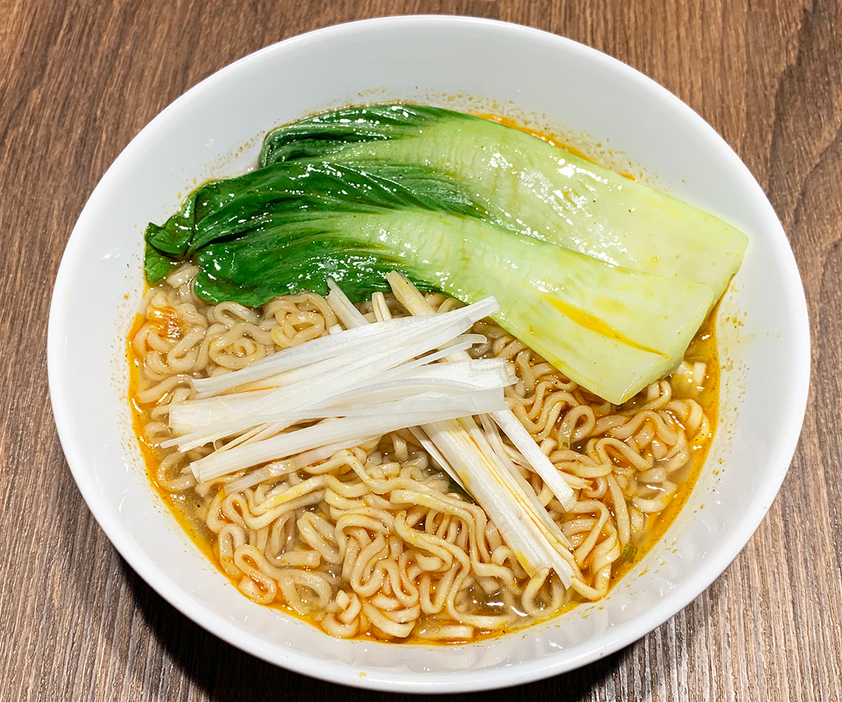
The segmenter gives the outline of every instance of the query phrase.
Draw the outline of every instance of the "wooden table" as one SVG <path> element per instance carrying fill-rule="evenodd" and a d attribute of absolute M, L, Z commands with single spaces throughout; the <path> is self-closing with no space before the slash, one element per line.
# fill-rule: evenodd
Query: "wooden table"
<path fill-rule="evenodd" d="M 832 0 L 776 2 L 769 0 L 536 0 L 444 0 L 426 3 L 403 0 L 232 2 L 228 0 L 3 1 L 0 5 L 0 287 L 0 394 L 0 496 L 0 700 L 144 700 L 315 699 L 335 694 L 345 699 L 387 698 L 383 695 L 340 688 L 273 667 L 218 641 L 165 603 L 118 556 L 84 505 L 67 468 L 50 412 L 45 362 L 47 317 L 53 279 L 72 226 L 98 179 L 135 134 L 170 101 L 219 68 L 265 45 L 321 26 L 373 16 L 422 12 L 477 15 L 535 26 L 586 43 L 636 67 L 674 92 L 713 125 L 741 156 L 766 191 L 789 236 L 804 280 L 814 339 L 812 392 L 800 445 L 778 499 L 748 546 L 712 587 L 664 625 L 625 650 L 575 672 L 508 691 L 484 694 L 482 699 L 547 700 L 842 700 L 842 413 L 840 407 L 842 373 L 842 7 Z"/>

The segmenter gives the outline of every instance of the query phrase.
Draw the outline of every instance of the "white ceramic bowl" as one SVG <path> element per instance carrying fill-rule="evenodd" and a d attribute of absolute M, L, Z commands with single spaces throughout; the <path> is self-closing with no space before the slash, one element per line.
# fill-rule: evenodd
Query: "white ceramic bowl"
<path fill-rule="evenodd" d="M 773 501 L 793 455 L 806 403 L 809 372 L 809 334 L 803 290 L 786 237 L 762 190 L 727 144 L 693 111 L 651 80 L 605 55 L 563 38 L 523 27 L 476 19 L 445 17 L 397 17 L 332 27 L 281 42 L 235 63 L 196 86 L 156 117 L 119 156 L 92 194 L 71 236 L 56 281 L 49 326 L 49 380 L 56 422 L 67 459 L 83 497 L 113 544 L 145 581 L 191 619 L 237 647 L 291 670 L 349 685 L 397 691 L 450 692 L 508 686 L 574 669 L 633 642 L 683 608 L 719 575 L 747 542 Z M 720 352 L 723 364 L 720 425 L 710 457 L 686 507 L 655 549 L 599 603 L 581 606 L 547 623 L 475 646 L 408 646 L 333 639 L 306 624 L 248 601 L 213 567 L 183 533 L 148 484 L 129 419 L 125 339 L 143 290 L 142 234 L 147 222 L 164 220 L 195 185 L 208 178 L 243 171 L 253 162 L 262 137 L 269 128 L 316 112 L 345 105 L 393 100 L 432 102 L 475 112 L 496 112 L 566 135 L 570 142 L 609 164 L 649 178 L 652 183 L 737 225 L 751 237 L 745 261 L 719 311 Z"/>

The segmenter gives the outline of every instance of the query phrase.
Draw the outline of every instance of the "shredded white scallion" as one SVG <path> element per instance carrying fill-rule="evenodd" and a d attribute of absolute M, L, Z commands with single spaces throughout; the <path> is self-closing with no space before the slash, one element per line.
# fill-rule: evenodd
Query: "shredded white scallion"
<path fill-rule="evenodd" d="M 573 491 L 509 409 L 502 390 L 516 381 L 510 364 L 500 359 L 472 359 L 466 351 L 485 337 L 467 332 L 473 324 L 500 309 L 493 298 L 435 315 L 419 291 L 401 275 L 393 273 L 386 277 L 399 301 L 412 316 L 393 318 L 384 295 L 374 297 L 372 323 L 354 306 L 334 281 L 329 281 L 328 303 L 345 329 L 267 357 L 239 371 L 194 381 L 197 398 L 171 405 L 168 422 L 176 437 L 164 443 L 184 451 L 227 439 L 215 451 L 191 464 L 192 473 L 202 482 L 241 471 L 248 471 L 229 485 L 236 491 L 330 458 L 336 451 L 364 443 L 387 432 L 408 428 L 437 464 L 484 508 L 523 567 L 533 576 L 552 568 L 566 587 L 580 574 L 570 544 L 512 462 L 498 432 L 498 425 L 525 459 L 536 470 L 566 510 L 575 502 Z"/>

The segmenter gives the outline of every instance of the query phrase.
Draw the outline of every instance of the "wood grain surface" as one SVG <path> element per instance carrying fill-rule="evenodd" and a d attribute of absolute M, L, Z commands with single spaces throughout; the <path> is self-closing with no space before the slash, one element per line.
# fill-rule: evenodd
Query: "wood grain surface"
<path fill-rule="evenodd" d="M 165 603 L 120 559 L 88 511 L 69 473 L 52 420 L 46 374 L 46 327 L 51 288 L 66 241 L 86 199 L 113 159 L 151 118 L 189 87 L 232 61 L 282 38 L 334 23 L 389 14 L 434 13 L 477 15 L 530 25 L 578 40 L 632 65 L 680 96 L 718 130 L 748 165 L 774 205 L 793 246 L 806 288 L 814 342 L 812 392 L 800 445 L 778 499 L 747 547 L 725 573 L 688 607 L 636 644 L 578 671 L 514 689 L 482 694 L 483 700 L 842 700 L 842 402 L 842 17 L 842 6 L 833 0 L 775 2 L 771 0 L 442 0 L 438 2 L 347 0 L 152 0 L 0 0 L 0 424 L 0 700 L 181 700 L 384 699 L 389 695 L 340 688 L 273 667 L 218 641 Z"/>

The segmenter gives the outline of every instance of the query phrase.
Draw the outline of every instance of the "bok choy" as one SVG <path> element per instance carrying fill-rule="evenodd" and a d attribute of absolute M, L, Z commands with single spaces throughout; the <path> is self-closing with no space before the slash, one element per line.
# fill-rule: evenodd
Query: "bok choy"
<path fill-rule="evenodd" d="M 469 303 L 494 295 L 502 307 L 493 319 L 581 385 L 613 403 L 621 403 L 679 364 L 685 349 L 717 298 L 711 285 L 681 278 L 670 278 L 608 263 L 561 246 L 513 231 L 456 181 L 421 165 L 407 168 L 388 165 L 353 166 L 324 163 L 279 162 L 231 179 L 201 186 L 163 226 L 150 225 L 147 231 L 146 273 L 150 283 L 160 281 L 177 262 L 191 258 L 200 268 L 195 285 L 196 294 L 212 302 L 232 300 L 248 305 L 259 305 L 276 296 L 308 290 L 326 294 L 328 277 L 335 279 L 352 299 L 358 300 L 387 288 L 383 275 L 397 268 L 422 289 L 437 289 Z"/>
<path fill-rule="evenodd" d="M 336 163 L 363 165 L 384 164 L 429 167 L 458 181 L 482 207 L 511 229 L 612 264 L 659 275 L 704 283 L 712 287 L 714 300 L 718 299 L 739 267 L 748 241 L 744 234 L 718 218 L 518 130 L 485 119 L 436 107 L 398 104 L 348 108 L 327 113 L 277 128 L 266 137 L 260 157 L 260 166 L 284 162 L 329 160 Z"/>

